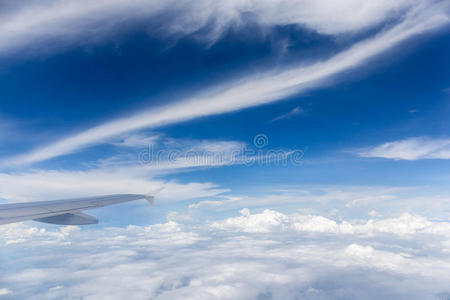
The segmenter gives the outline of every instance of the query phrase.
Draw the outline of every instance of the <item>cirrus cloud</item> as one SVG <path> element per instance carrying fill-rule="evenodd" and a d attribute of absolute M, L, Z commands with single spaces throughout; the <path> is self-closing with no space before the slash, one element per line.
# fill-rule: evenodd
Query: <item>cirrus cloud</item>
<path fill-rule="evenodd" d="M 24 154 L 9 158 L 2 164 L 6 165 L 29 164 L 76 152 L 86 147 L 106 142 L 110 139 L 128 132 L 146 128 L 154 128 L 204 117 L 222 114 L 271 103 L 282 100 L 291 95 L 316 87 L 328 84 L 337 74 L 360 66 L 381 53 L 388 50 L 411 37 L 447 25 L 450 19 L 447 11 L 449 7 L 446 3 L 423 2 L 422 4 L 409 11 L 401 22 L 371 37 L 357 43 L 332 57 L 309 65 L 293 66 L 274 71 L 261 72 L 227 83 L 207 88 L 198 94 L 190 97 L 126 117 L 107 122 L 74 135 L 69 136 L 43 146 Z"/>
<path fill-rule="evenodd" d="M 337 4 L 331 0 L 311 1 L 305 0 L 223 1 L 202 0 L 193 2 L 169 0 L 165 1 L 145 0 L 124 1 L 120 0 L 81 1 L 67 0 L 61 1 L 48 0 L 44 1 L 34 1 L 6 2 L 0 5 L 0 42 L 0 54 L 27 46 L 39 49 L 39 45 L 51 40 L 53 46 L 72 44 L 94 43 L 114 35 L 125 24 L 141 22 L 148 24 L 149 31 L 158 35 L 182 37 L 194 33 L 209 44 L 215 41 L 230 27 L 241 27 L 251 19 L 260 26 L 268 28 L 279 25 L 298 24 L 325 34 L 339 34 L 358 31 L 377 25 L 382 22 L 399 16 L 412 7 L 421 5 L 428 1 L 416 0 L 401 0 L 397 1 L 377 0 L 371 1 L 349 0 L 341 1 Z"/>
<path fill-rule="evenodd" d="M 414 137 L 412 138 L 389 142 L 362 150 L 356 153 L 361 157 L 382 158 L 398 160 L 410 160 L 433 159 L 450 159 L 450 139 L 434 139 L 423 137 Z"/>

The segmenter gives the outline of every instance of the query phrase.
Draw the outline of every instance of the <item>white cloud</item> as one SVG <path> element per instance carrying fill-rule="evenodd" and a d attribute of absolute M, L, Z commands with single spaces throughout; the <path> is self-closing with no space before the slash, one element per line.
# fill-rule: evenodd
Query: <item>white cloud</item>
<path fill-rule="evenodd" d="M 297 106 L 289 112 L 279 116 L 269 121 L 270 123 L 273 122 L 278 121 L 284 119 L 288 119 L 295 116 L 303 113 L 304 111 L 301 107 Z"/>
<path fill-rule="evenodd" d="M 273 228 L 280 228 L 287 219 L 287 216 L 275 211 L 269 210 L 264 210 L 264 212 L 260 214 L 251 215 L 248 209 L 244 208 L 241 212 L 242 216 L 238 217 L 230 218 L 220 222 L 216 222 L 212 224 L 213 228 L 236 231 L 251 232 L 269 232 L 273 231 Z"/>
<path fill-rule="evenodd" d="M 429 299 L 448 296 L 450 292 L 447 283 L 450 279 L 449 238 L 449 222 L 433 222 L 420 216 L 404 215 L 397 218 L 373 221 L 373 227 L 383 230 L 368 230 L 369 221 L 346 220 L 338 223 L 321 216 L 309 216 L 287 215 L 267 210 L 260 214 L 253 214 L 244 209 L 242 216 L 225 219 L 215 224 L 229 224 L 234 218 L 236 227 L 227 227 L 227 231 L 208 224 L 187 225 L 172 221 L 143 227 L 109 228 L 102 230 L 72 230 L 63 234 L 58 226 L 55 230 L 45 230 L 21 224 L 13 224 L 0 227 L 0 254 L 8 253 L 8 260 L 1 261 L 5 271 L 0 278 L 1 286 L 14 292 L 9 299 L 50 299 L 54 298 L 113 299 L 172 299 L 181 297 L 185 299 L 257 299 L 261 298 L 288 299 L 333 299 L 337 298 L 356 299 Z M 26 239 L 27 255 L 23 255 L 22 244 L 5 244 L 6 239 Z M 360 232 L 336 230 L 341 225 L 363 227 Z M 427 229 L 444 226 L 448 228 L 437 233 Z M 387 230 L 376 224 L 391 224 Z M 396 230 L 405 226 L 410 229 L 405 232 Z M 290 227 L 273 226 L 281 222 Z M 246 218 L 245 224 L 235 218 Z M 300 230 L 293 224 L 303 224 Z M 255 223 L 254 216 L 260 219 Z"/>
<path fill-rule="evenodd" d="M 362 157 L 370 157 L 400 160 L 409 160 L 432 159 L 450 159 L 450 139 L 434 139 L 422 137 L 415 137 L 402 140 L 386 143 L 360 151 L 357 154 Z"/>
<path fill-rule="evenodd" d="M 184 223 L 193 221 L 193 217 L 191 215 L 178 213 L 177 211 L 170 211 L 166 216 L 167 220 L 169 221 L 178 222 L 182 222 Z"/>
<path fill-rule="evenodd" d="M 155 178 L 159 176 L 202 168 L 216 167 L 247 163 L 252 160 L 252 156 L 243 158 L 244 143 L 236 141 L 177 139 L 170 138 L 160 135 L 147 136 L 143 135 L 133 135 L 129 138 L 121 139 L 115 144 L 123 153 L 85 165 L 85 170 L 51 170 L 37 169 L 18 172 L 0 172 L 0 183 L 3 187 L 0 193 L 0 197 L 11 202 L 44 200 L 118 193 L 146 193 L 164 188 L 158 195 L 158 201 L 164 202 L 181 201 L 195 198 L 212 197 L 228 191 L 210 182 L 200 183 L 196 182 L 180 183 Z"/>
<path fill-rule="evenodd" d="M 422 233 L 439 234 L 448 235 L 446 230 L 450 228 L 450 223 L 444 222 L 433 223 L 421 216 L 404 213 L 400 216 L 396 218 L 392 218 L 376 220 L 372 219 L 364 222 L 358 221 L 351 223 L 347 221 L 337 222 L 331 219 L 318 215 L 307 215 L 295 214 L 287 215 L 270 209 L 266 209 L 261 213 L 251 214 L 247 208 L 240 211 L 243 216 L 229 218 L 222 221 L 214 222 L 211 226 L 217 229 L 244 232 L 260 232 L 264 233 L 273 232 L 281 232 L 292 231 L 310 233 L 322 233 L 341 234 L 364 235 L 369 236 L 382 233 L 404 236 Z"/>
<path fill-rule="evenodd" d="M 370 216 L 373 217 L 377 217 L 379 214 L 377 211 L 373 210 L 372 209 L 369 213 Z"/>
<path fill-rule="evenodd" d="M 4 288 L 0 288 L 0 296 L 2 296 L 7 295 L 12 293 L 12 291 L 8 289 Z"/>
<path fill-rule="evenodd" d="M 29 172 L 10 174 L 0 173 L 0 184 L 3 188 L 0 192 L 0 197 L 11 202 L 16 202 L 46 200 L 98 195 L 121 193 L 146 193 L 164 188 L 158 195 L 157 201 L 162 203 L 166 202 L 181 201 L 195 198 L 208 197 L 214 196 L 229 191 L 226 189 L 221 189 L 217 185 L 210 183 L 199 183 L 193 182 L 184 184 L 171 181 L 156 180 L 151 177 L 145 167 L 122 167 L 120 168 L 110 168 L 80 171 L 48 171 L 40 170 Z"/>
<path fill-rule="evenodd" d="M 0 192 L 0 199 L 4 199 L 10 202 L 19 202 L 45 200 L 122 193 L 138 193 L 143 194 L 162 189 L 157 196 L 157 201 L 162 203 L 183 201 L 208 197 L 213 198 L 230 190 L 209 182 L 195 182 L 179 183 L 174 181 L 161 179 L 162 175 L 184 172 L 201 169 L 242 164 L 263 163 L 272 164 L 280 159 L 289 159 L 290 151 L 282 158 L 274 158 L 269 155 L 246 155 L 244 143 L 235 141 L 176 139 L 160 137 L 154 148 L 139 149 L 141 141 L 151 140 L 144 136 L 138 138 L 135 136 L 132 143 L 127 142 L 126 154 L 111 157 L 105 160 L 96 161 L 85 165 L 85 170 L 56 170 L 34 169 L 17 172 L 0 172 L 0 183 L 3 187 Z M 118 148 L 122 150 L 122 143 Z"/>
<path fill-rule="evenodd" d="M 371 205 L 379 205 L 384 202 L 391 202 L 403 199 L 408 192 L 417 193 L 418 187 L 413 188 L 399 187 L 367 186 L 300 186 L 295 188 L 284 188 L 278 191 L 276 187 L 270 187 L 273 189 L 262 196 L 254 197 L 244 195 L 224 196 L 225 200 L 215 201 L 204 200 L 190 206 L 192 208 L 214 206 L 221 206 L 222 209 L 232 209 L 246 207 L 260 207 L 277 204 L 280 205 L 314 203 L 318 203 L 321 205 L 334 204 L 338 203 L 347 208 L 370 206 Z M 432 194 L 427 189 L 428 195 Z"/>
<path fill-rule="evenodd" d="M 143 172 L 154 176 L 164 174 L 182 171 L 187 171 L 197 168 L 218 167 L 239 164 L 243 164 L 267 161 L 286 160 L 292 155 L 292 151 L 278 156 L 268 154 L 266 155 L 256 155 L 255 151 L 250 152 L 251 149 L 245 143 L 237 141 L 205 140 L 183 139 L 177 139 L 171 138 L 161 135 L 148 136 L 141 134 L 132 134 L 131 136 L 117 139 L 118 141 L 112 142 L 116 147 L 111 156 L 83 165 L 102 169 L 121 166 L 126 168 L 139 169 Z"/>
<path fill-rule="evenodd" d="M 222 213 L 245 208 L 258 209 L 267 208 L 284 211 L 297 210 L 303 215 L 321 215 L 333 219 L 345 216 L 355 216 L 390 217 L 402 214 L 406 206 L 411 215 L 420 214 L 429 217 L 444 219 L 449 218 L 450 200 L 450 191 L 446 188 L 439 188 L 432 186 L 398 187 L 368 186 L 303 186 L 292 188 L 272 186 L 258 186 L 259 196 L 253 196 L 238 194 L 232 192 L 200 200 L 195 200 L 189 205 L 189 209 L 196 212 L 209 214 Z"/>
<path fill-rule="evenodd" d="M 78 43 L 93 43 L 116 32 L 122 24 L 133 22 L 146 22 L 155 34 L 161 34 L 167 36 L 185 36 L 203 29 L 203 33 L 199 37 L 210 43 L 218 39 L 227 28 L 243 26 L 250 19 L 263 27 L 291 24 L 299 24 L 325 34 L 337 34 L 360 31 L 400 15 L 412 7 L 421 5 L 430 1 L 412 0 L 400 0 L 395 2 L 384 0 L 363 1 L 359 0 L 345 0 L 337 4 L 331 0 L 312 1 L 302 0 L 266 0 L 224 1 L 203 0 L 194 2 L 169 0 L 164 1 L 148 0 L 139 0 L 125 1 L 121 0 L 81 1 L 68 0 L 60 1 L 47 0 L 45 1 L 21 1 L 14 4 L 5 4 L 0 23 L 0 52 L 11 51 L 17 47 L 32 46 L 38 47 L 46 41 L 52 40 L 55 48 L 55 39 L 59 44 Z M 164 24 L 159 20 L 164 15 Z"/>
<path fill-rule="evenodd" d="M 112 121 L 36 149 L 30 153 L 6 159 L 3 164 L 24 164 L 42 161 L 66 154 L 72 153 L 84 147 L 104 142 L 113 137 L 127 132 L 144 128 L 154 128 L 202 117 L 226 113 L 273 102 L 284 98 L 289 95 L 323 84 L 325 80 L 343 71 L 357 67 L 366 62 L 371 58 L 397 45 L 401 42 L 411 37 L 448 24 L 447 4 L 441 2 L 430 4 L 423 3 L 409 11 L 402 22 L 366 40 L 360 42 L 330 58 L 307 66 L 299 66 L 277 71 L 263 72 L 243 78 L 234 82 L 210 88 L 192 97 L 160 107 L 151 109 L 128 117 Z"/>

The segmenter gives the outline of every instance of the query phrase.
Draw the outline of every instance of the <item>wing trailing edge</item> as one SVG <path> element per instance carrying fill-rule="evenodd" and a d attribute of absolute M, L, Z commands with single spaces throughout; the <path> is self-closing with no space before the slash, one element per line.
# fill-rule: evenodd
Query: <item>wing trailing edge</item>
<path fill-rule="evenodd" d="M 35 221 L 39 222 L 60 225 L 83 225 L 98 224 L 98 219 L 89 215 L 82 213 L 64 213 L 66 214 L 62 214 L 54 216 L 35 219 L 32 220 Z"/>

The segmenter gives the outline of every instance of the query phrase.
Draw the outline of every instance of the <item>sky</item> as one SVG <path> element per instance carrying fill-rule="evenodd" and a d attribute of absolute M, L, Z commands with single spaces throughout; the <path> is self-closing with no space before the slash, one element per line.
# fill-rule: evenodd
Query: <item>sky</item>
<path fill-rule="evenodd" d="M 370 1 L 288 0 L 195 1 L 116 0 L 8 1 L 0 2 L 0 204 L 124 193 L 156 193 L 156 206 L 151 206 L 144 200 L 88 211 L 100 220 L 99 225 L 62 227 L 31 222 L 0 226 L 0 299 L 185 299 L 448 299 L 450 295 L 450 187 L 450 55 L 450 2 L 429 0 Z"/>

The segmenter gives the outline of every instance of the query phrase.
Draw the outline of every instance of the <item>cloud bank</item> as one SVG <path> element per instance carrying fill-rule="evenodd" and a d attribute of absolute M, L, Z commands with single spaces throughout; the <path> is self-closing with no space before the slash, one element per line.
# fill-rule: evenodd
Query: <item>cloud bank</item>
<path fill-rule="evenodd" d="M 407 236 L 421 233 L 436 234 L 445 234 L 450 228 L 450 224 L 446 222 L 438 222 L 434 223 L 421 216 L 404 213 L 400 217 L 377 220 L 362 221 L 351 223 L 347 221 L 337 222 L 329 218 L 317 215 L 307 215 L 295 214 L 287 215 L 273 210 L 267 209 L 261 213 L 251 214 L 249 209 L 245 208 L 240 211 L 243 216 L 229 218 L 223 221 L 215 222 L 211 225 L 213 228 L 227 231 L 259 233 L 278 232 L 278 231 L 287 232 L 323 233 L 349 235 L 373 236 L 373 235 L 386 233 L 401 236 Z"/>
<path fill-rule="evenodd" d="M 105 230 L 81 230 L 76 227 L 68 227 L 46 230 L 22 224 L 13 224 L 0 227 L 0 250 L 2 265 L 9 271 L 0 273 L 0 286 L 8 292 L 7 299 L 58 299 L 62 298 L 105 299 L 172 299 L 181 297 L 185 299 L 299 299 L 362 299 L 422 299 L 447 298 L 450 292 L 448 286 L 450 261 L 449 224 L 445 222 L 434 222 L 420 216 L 405 214 L 397 218 L 364 221 L 345 220 L 338 223 L 325 217 L 293 214 L 289 215 L 269 210 L 254 214 L 244 210 L 241 216 L 228 218 L 212 224 L 188 225 L 172 221 L 148 226 L 130 226 L 126 228 L 109 228 Z M 27 247 L 25 256 L 23 245 Z"/>

